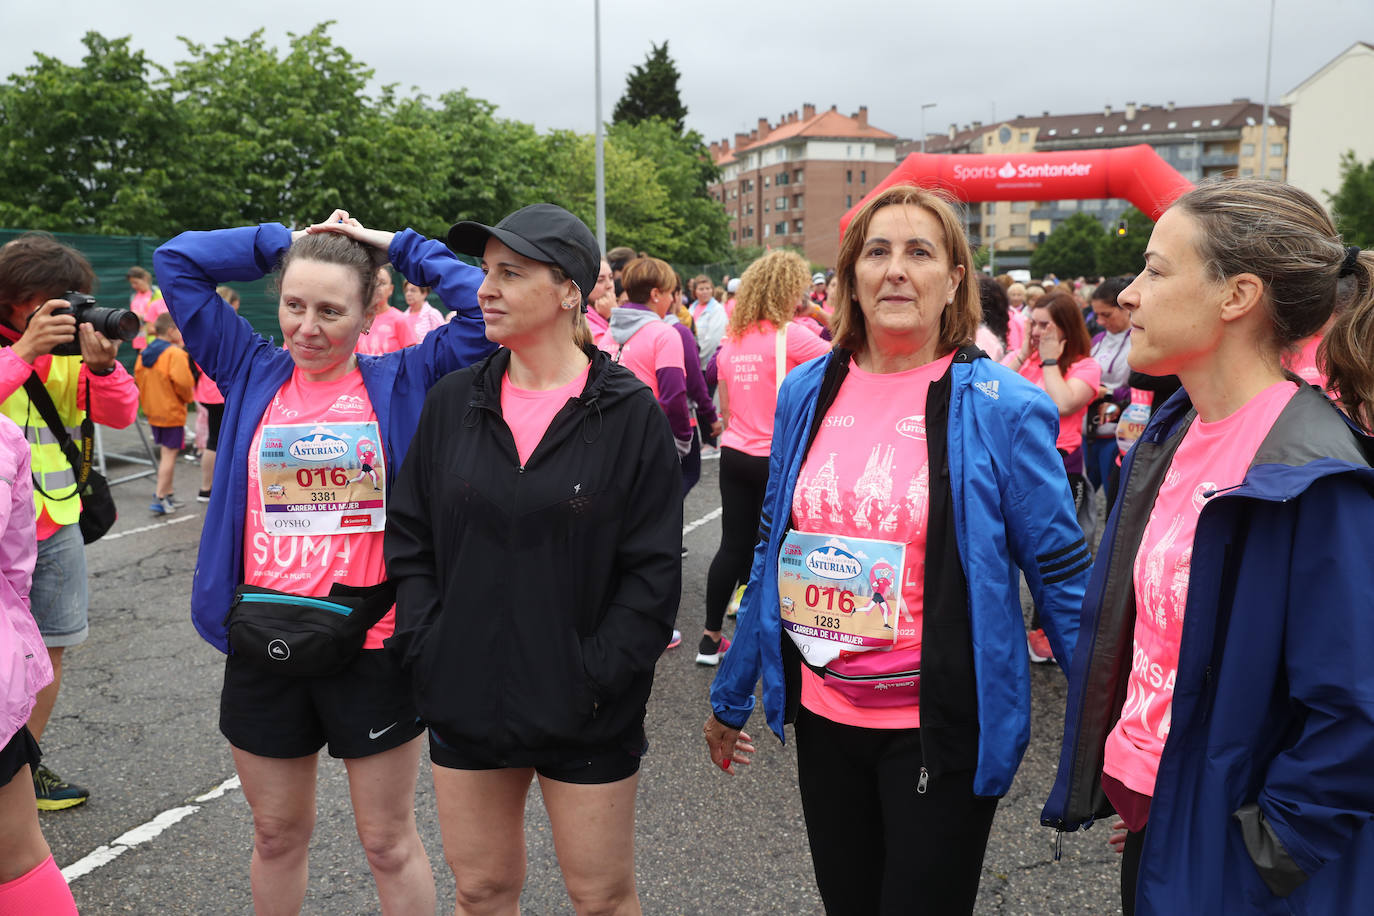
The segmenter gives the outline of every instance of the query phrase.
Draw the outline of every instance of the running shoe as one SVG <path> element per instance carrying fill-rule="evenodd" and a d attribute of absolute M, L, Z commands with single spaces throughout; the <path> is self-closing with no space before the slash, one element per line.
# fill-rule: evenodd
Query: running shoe
<path fill-rule="evenodd" d="M 665 651 L 680 646 L 682 639 L 680 631 L 674 628 L 669 644 L 665 647 Z"/>
<path fill-rule="evenodd" d="M 1036 629 L 1028 632 L 1027 637 L 1027 644 L 1030 661 L 1034 663 L 1048 663 L 1054 661 L 1053 651 L 1043 629 Z"/>
<path fill-rule="evenodd" d="M 686 558 L 689 553 L 688 547 L 684 544 L 681 548 L 681 557 Z"/>
<path fill-rule="evenodd" d="M 33 772 L 33 780 L 37 809 L 47 811 L 64 810 L 84 803 L 89 799 L 90 791 L 81 786 L 69 783 L 63 780 L 44 765 L 39 764 Z"/>
<path fill-rule="evenodd" d="M 176 510 L 167 506 L 163 498 L 155 497 L 148 507 L 150 512 L 155 515 L 162 516 Z"/>
<path fill-rule="evenodd" d="M 742 601 L 746 586 L 741 584 L 734 592 L 728 605 L 726 611 L 726 616 L 730 617 L 734 617 L 738 614 Z"/>
<path fill-rule="evenodd" d="M 207 489 L 198 490 L 197 499 L 198 502 L 207 502 L 210 500 L 211 490 Z"/>
<path fill-rule="evenodd" d="M 698 645 L 698 652 L 695 660 L 697 664 L 712 666 L 716 666 L 730 646 L 730 640 L 722 636 L 720 640 L 714 640 L 704 633 Z"/>

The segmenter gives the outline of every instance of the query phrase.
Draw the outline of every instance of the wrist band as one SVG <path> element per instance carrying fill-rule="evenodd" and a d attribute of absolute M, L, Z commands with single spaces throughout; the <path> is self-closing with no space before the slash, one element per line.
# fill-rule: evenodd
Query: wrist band
<path fill-rule="evenodd" d="M 99 377 L 106 377 L 114 373 L 117 364 L 113 364 L 106 369 L 102 371 L 92 369 L 87 365 L 87 371 L 92 375 Z"/>
<path fill-rule="evenodd" d="M 1058 358 L 1051 358 L 1049 359 L 1042 359 L 1042 367 L 1057 367 L 1058 363 Z"/>

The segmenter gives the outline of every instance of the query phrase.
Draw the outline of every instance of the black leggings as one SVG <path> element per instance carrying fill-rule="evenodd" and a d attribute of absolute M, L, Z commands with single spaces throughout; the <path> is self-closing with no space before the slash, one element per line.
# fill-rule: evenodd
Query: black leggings
<path fill-rule="evenodd" d="M 970 914 L 974 909 L 984 855 L 998 800 L 972 794 L 973 771 L 942 774 L 920 786 L 922 763 L 919 729 L 895 730 L 860 728 L 836 723 L 801 708 L 795 727 L 800 790 L 817 884 L 828 916 L 870 916 L 874 914 Z"/>
<path fill-rule="evenodd" d="M 723 447 L 720 451 L 719 484 L 722 506 L 722 533 L 720 545 L 709 568 L 706 591 L 706 630 L 717 631 L 722 628 L 725 610 L 736 585 L 746 583 L 758 537 L 759 523 L 767 484 L 769 460 L 767 456 L 752 456 L 733 448 Z"/>
<path fill-rule="evenodd" d="M 1122 854 L 1120 890 L 1123 916 L 1133 916 L 1140 862 L 1145 832 L 1143 828 L 1140 832 L 1128 832 Z"/>

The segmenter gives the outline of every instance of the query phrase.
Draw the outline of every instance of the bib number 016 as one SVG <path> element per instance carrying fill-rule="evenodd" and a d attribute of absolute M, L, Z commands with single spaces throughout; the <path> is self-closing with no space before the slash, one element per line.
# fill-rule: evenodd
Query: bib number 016
<path fill-rule="evenodd" d="M 301 468 L 296 471 L 296 478 L 299 485 L 303 488 L 308 488 L 313 485 L 322 486 L 344 487 L 348 482 L 347 474 L 341 467 L 327 468 Z"/>
<path fill-rule="evenodd" d="M 821 607 L 824 600 L 824 609 L 828 611 L 838 611 L 845 614 L 853 613 L 855 606 L 853 592 L 832 587 L 822 588 L 815 584 L 808 584 L 805 591 L 805 601 L 809 609 L 815 610 Z"/>

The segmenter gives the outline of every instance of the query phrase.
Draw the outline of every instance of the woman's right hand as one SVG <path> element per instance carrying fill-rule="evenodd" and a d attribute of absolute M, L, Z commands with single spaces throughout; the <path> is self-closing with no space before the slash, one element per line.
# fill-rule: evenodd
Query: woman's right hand
<path fill-rule="evenodd" d="M 727 773 L 733 775 L 731 764 L 747 765 L 751 762 L 750 755 L 756 750 L 748 733 L 726 726 L 712 715 L 706 721 L 703 730 L 712 763 Z"/>

